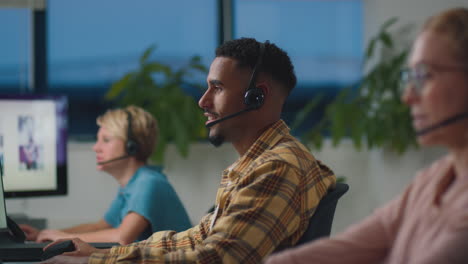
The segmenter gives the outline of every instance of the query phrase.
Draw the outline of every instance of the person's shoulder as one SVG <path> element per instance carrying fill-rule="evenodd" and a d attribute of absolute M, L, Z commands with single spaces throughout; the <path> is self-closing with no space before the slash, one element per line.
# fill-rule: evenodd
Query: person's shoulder
<path fill-rule="evenodd" d="M 289 160 L 290 157 L 294 157 L 297 159 L 315 160 L 315 158 L 309 150 L 297 139 L 290 135 L 286 136 L 268 151 L 272 156 L 277 156 L 280 158 L 285 158 Z"/>
<path fill-rule="evenodd" d="M 165 182 L 167 181 L 167 177 L 165 175 L 162 171 L 161 167 L 157 166 L 150 166 L 146 165 L 139 168 L 135 175 L 136 179 L 134 180 L 140 183 L 159 182 Z"/>
<path fill-rule="evenodd" d="M 161 166 L 153 165 L 145 165 L 141 167 L 137 170 L 138 175 L 139 174 L 146 175 L 151 175 L 164 176 L 163 171 L 162 173 L 162 168 Z"/>
<path fill-rule="evenodd" d="M 331 171 L 327 166 L 315 158 L 313 154 L 298 140 L 292 136 L 286 136 L 274 146 L 269 149 L 259 156 L 257 163 L 265 163 L 269 162 L 274 163 L 283 164 L 283 166 L 288 166 L 293 168 L 301 172 L 300 174 L 307 174 L 307 172 L 313 170 L 318 170 Z"/>
<path fill-rule="evenodd" d="M 443 177 L 445 176 L 447 171 L 452 167 L 453 163 L 453 161 L 452 156 L 448 155 L 445 155 L 427 166 L 419 170 L 416 174 L 415 180 L 418 181 L 423 181 L 427 179 L 427 180 L 434 181 L 433 177 L 438 176 Z"/>

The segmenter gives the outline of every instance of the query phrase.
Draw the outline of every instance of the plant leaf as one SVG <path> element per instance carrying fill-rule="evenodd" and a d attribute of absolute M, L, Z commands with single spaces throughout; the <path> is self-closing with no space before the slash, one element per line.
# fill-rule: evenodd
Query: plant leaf
<path fill-rule="evenodd" d="M 201 57 L 197 56 L 192 57 L 185 65 L 177 69 L 171 65 L 158 61 L 152 60 L 150 57 L 156 46 L 152 45 L 145 50 L 139 60 L 140 64 L 138 69 L 132 72 L 127 73 L 120 79 L 113 83 L 106 94 L 104 99 L 109 100 L 118 99 L 119 105 L 124 106 L 131 104 L 142 107 L 154 116 L 158 123 L 159 130 L 158 143 L 152 155 L 151 159 L 158 164 L 164 164 L 164 154 L 169 143 L 174 142 L 179 153 L 184 157 L 188 155 L 190 143 L 197 140 L 202 136 L 206 135 L 206 130 L 204 127 L 204 117 L 202 112 L 193 98 L 185 93 L 183 87 L 186 83 L 186 78 L 190 76 L 192 69 L 199 72 L 207 69 L 201 62 Z M 197 84 L 199 87 L 203 84 Z"/>
<path fill-rule="evenodd" d="M 154 50 L 156 49 L 156 45 L 152 45 L 146 49 L 143 54 L 140 58 L 140 65 L 143 65 L 148 61 L 149 57 Z"/>
<path fill-rule="evenodd" d="M 392 17 L 390 18 L 384 22 L 380 28 L 379 32 L 383 32 L 387 31 L 387 29 L 398 21 L 398 18 L 396 17 Z"/>
<path fill-rule="evenodd" d="M 130 72 L 123 76 L 122 79 L 121 79 L 113 84 L 112 84 L 110 88 L 105 95 L 105 99 L 110 100 L 114 99 L 120 95 L 126 88 L 126 87 L 130 86 L 132 77 L 134 76 L 134 73 Z"/>
<path fill-rule="evenodd" d="M 364 61 L 366 65 L 370 60 L 373 64 L 366 71 L 356 88 L 348 88 L 342 89 L 331 103 L 326 106 L 324 114 L 317 126 L 305 132 L 302 138 L 306 143 L 311 143 L 315 146 L 322 146 L 324 138 L 323 132 L 328 131 L 332 140 L 333 146 L 337 146 L 344 137 L 350 137 L 356 149 L 360 150 L 364 143 L 369 150 L 375 147 L 387 147 L 401 153 L 410 147 L 416 145 L 416 141 L 412 127 L 408 109 L 400 100 L 399 86 L 400 71 L 406 60 L 409 49 L 405 49 L 401 52 L 397 52 L 394 46 L 394 38 L 387 30 L 397 22 L 397 18 L 390 18 L 380 28 L 379 32 L 369 40 L 366 50 Z M 306 117 L 315 104 L 312 99 L 295 116 L 293 127 L 298 127 L 301 123 L 306 122 Z M 376 59 L 376 47 L 384 47 L 385 54 Z"/>
<path fill-rule="evenodd" d="M 393 47 L 393 41 L 391 37 L 388 33 L 384 32 L 382 32 L 381 36 L 380 34 L 380 39 L 384 44 L 387 48 L 389 48 Z"/>
<path fill-rule="evenodd" d="M 296 115 L 294 120 L 291 126 L 291 130 L 297 129 L 300 125 L 304 123 L 305 120 L 310 113 L 311 111 L 315 109 L 319 102 L 321 102 L 324 97 L 324 93 L 313 96 L 315 97 L 311 101 L 306 104 L 304 108 L 299 111 Z"/>

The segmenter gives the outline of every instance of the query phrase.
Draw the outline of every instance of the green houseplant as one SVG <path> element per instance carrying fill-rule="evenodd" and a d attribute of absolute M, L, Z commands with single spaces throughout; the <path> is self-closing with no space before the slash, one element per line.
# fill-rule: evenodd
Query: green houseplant
<path fill-rule="evenodd" d="M 201 58 L 197 56 L 192 57 L 187 64 L 177 69 L 163 63 L 150 59 L 150 57 L 156 46 L 152 46 L 145 50 L 139 61 L 139 65 L 138 69 L 127 73 L 113 84 L 104 97 L 108 100 L 116 101 L 118 105 L 124 106 L 132 104 L 143 108 L 155 116 L 158 122 L 159 131 L 158 142 L 154 153 L 151 159 L 158 164 L 162 164 L 164 160 L 164 154 L 169 142 L 173 142 L 176 146 L 180 154 L 185 158 L 188 154 L 190 143 L 199 139 L 204 136 L 206 130 L 204 126 L 204 117 L 202 112 L 194 98 L 186 93 L 183 88 L 184 85 L 190 85 L 202 88 L 201 85 L 193 82 L 191 83 L 187 80 L 196 73 L 206 73 L 207 69 L 201 62 Z"/>
<path fill-rule="evenodd" d="M 416 141 L 410 119 L 409 110 L 401 101 L 399 89 L 400 72 L 406 61 L 408 53 L 408 47 L 398 52 L 395 44 L 394 37 L 388 30 L 398 19 L 392 18 L 384 23 L 377 34 L 370 40 L 366 50 L 364 65 L 369 68 L 356 87 L 351 87 L 341 90 L 332 102 L 326 106 L 324 114 L 318 124 L 301 136 L 306 143 L 311 143 L 320 150 L 323 143 L 325 134 L 329 133 L 334 146 L 338 145 L 343 138 L 350 137 L 355 147 L 360 150 L 364 144 L 368 149 L 375 147 L 388 148 L 401 154 L 412 146 L 416 146 Z M 296 116 L 292 128 L 296 127 L 305 122 L 308 115 L 318 104 L 322 97 L 318 96 L 302 109 Z M 378 47 L 381 51 L 379 59 L 376 54 Z"/>

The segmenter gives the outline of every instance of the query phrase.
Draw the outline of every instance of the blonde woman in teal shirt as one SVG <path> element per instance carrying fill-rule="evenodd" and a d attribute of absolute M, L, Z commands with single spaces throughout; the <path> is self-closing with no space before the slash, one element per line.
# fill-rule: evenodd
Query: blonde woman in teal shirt
<path fill-rule="evenodd" d="M 188 216 L 181 202 L 172 186 L 158 168 L 147 165 L 147 161 L 155 147 L 157 139 L 157 123 L 153 116 L 139 107 L 131 106 L 123 109 L 110 110 L 96 119 L 99 129 L 96 142 L 93 148 L 96 154 L 97 169 L 108 173 L 114 177 L 119 184 L 119 189 L 116 197 L 102 219 L 96 222 L 84 224 L 60 230 L 48 229 L 40 231 L 30 226 L 22 225 L 21 227 L 26 234 L 28 240 L 34 240 L 40 242 L 62 239 L 80 238 L 88 242 L 115 242 L 125 245 L 136 241 L 145 239 L 155 232 L 168 229 L 178 231 L 182 231 L 191 227 Z"/>

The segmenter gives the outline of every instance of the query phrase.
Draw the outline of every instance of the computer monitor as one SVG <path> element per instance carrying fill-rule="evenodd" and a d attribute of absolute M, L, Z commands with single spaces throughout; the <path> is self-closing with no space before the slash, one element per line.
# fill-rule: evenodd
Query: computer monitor
<path fill-rule="evenodd" d="M 7 219 L 6 210 L 6 206 L 4 198 L 3 183 L 4 182 L 0 179 L 0 220 L 0 233 L 4 231 L 8 231 Z"/>
<path fill-rule="evenodd" d="M 66 96 L 34 95 L 0 95 L 0 174 L 3 178 L 5 197 L 25 197 L 36 196 L 65 195 L 67 191 L 67 116 L 68 103 Z"/>

